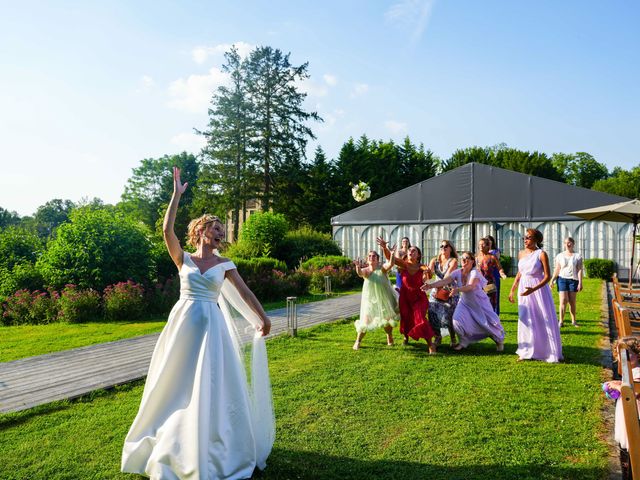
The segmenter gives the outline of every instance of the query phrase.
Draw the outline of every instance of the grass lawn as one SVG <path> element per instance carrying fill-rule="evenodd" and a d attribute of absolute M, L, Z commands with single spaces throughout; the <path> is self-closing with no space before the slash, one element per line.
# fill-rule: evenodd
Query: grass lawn
<path fill-rule="evenodd" d="M 563 327 L 564 363 L 516 362 L 517 308 L 505 301 L 512 279 L 503 284 L 502 320 L 507 332 L 505 352 L 498 354 L 492 341 L 484 341 L 461 353 L 453 353 L 444 345 L 437 356 L 428 356 L 425 343 L 386 347 L 383 331 L 367 335 L 359 352 L 351 350 L 355 333 L 351 322 L 345 321 L 301 331 L 297 338 L 279 337 L 268 342 L 278 436 L 263 479 L 603 479 L 607 474 L 608 450 L 603 438 L 600 410 L 604 400 L 599 388 L 602 374 L 598 344 L 605 333 L 600 321 L 601 281 L 586 280 L 584 293 L 579 294 L 578 317 L 581 328 Z M 140 478 L 119 473 L 121 443 L 136 413 L 142 391 L 141 382 L 94 394 L 73 402 L 59 402 L 22 412 L 0 416 L 0 479 L 90 479 Z"/>
<path fill-rule="evenodd" d="M 0 362 L 5 362 L 27 357 L 117 340 L 158 332 L 165 326 L 167 316 L 160 316 L 144 321 L 103 321 L 80 324 L 56 323 L 45 325 L 29 325 L 0 327 Z M 309 295 L 298 297 L 297 303 L 301 304 L 327 299 L 325 295 Z M 287 300 L 264 303 L 263 307 L 267 311 L 285 307 Z M 357 293 L 354 289 L 353 291 L 334 293 L 333 297 Z"/>

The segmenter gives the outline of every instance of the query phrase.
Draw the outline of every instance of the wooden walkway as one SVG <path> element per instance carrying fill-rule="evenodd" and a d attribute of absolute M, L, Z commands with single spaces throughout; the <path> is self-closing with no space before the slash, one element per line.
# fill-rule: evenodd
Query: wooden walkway
<path fill-rule="evenodd" d="M 10 362 L 0 363 L 0 413 L 13 412 L 23 410 L 54 401 L 77 397 L 98 389 L 106 388 L 144 378 L 147 373 L 151 356 L 159 334 L 148 335 L 22 359 Z M 301 329 L 359 314 L 360 293 L 297 306 L 298 328 Z M 287 327 L 286 308 L 267 312 L 272 322 L 272 329 L 268 338 L 284 333 Z M 245 340 L 249 339 L 250 333 Z"/>

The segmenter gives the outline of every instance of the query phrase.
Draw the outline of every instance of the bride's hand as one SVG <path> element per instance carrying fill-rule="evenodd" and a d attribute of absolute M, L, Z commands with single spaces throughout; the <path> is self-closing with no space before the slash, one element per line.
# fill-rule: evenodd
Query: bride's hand
<path fill-rule="evenodd" d="M 184 184 L 181 183 L 180 174 L 180 169 L 177 167 L 173 167 L 173 175 L 174 193 L 178 193 L 181 195 L 185 192 L 188 185 L 188 183 L 184 183 Z"/>
<path fill-rule="evenodd" d="M 271 328 L 271 324 L 270 320 L 267 320 L 263 325 L 263 326 L 258 328 L 258 331 L 260 331 L 262 335 L 263 336 L 267 336 L 269 333 Z"/>

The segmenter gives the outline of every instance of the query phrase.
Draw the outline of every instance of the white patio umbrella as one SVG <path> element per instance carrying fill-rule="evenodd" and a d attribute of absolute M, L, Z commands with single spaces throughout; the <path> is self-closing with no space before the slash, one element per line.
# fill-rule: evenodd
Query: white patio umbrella
<path fill-rule="evenodd" d="M 633 228 L 631 252 L 631 262 L 629 274 L 629 289 L 632 285 L 633 270 L 635 251 L 635 240 L 638 224 L 640 221 L 640 200 L 634 198 L 634 200 L 606 205 L 578 211 L 568 212 L 566 214 L 577 216 L 589 220 L 596 220 L 633 223 Z"/>

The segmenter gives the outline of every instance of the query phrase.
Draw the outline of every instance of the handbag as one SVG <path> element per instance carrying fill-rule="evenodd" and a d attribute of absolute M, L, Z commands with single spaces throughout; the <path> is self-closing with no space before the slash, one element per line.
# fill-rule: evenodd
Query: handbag
<path fill-rule="evenodd" d="M 450 298 L 451 294 L 452 293 L 448 290 L 442 287 L 436 289 L 435 295 L 434 295 L 436 300 L 443 302 L 448 302 Z"/>
<path fill-rule="evenodd" d="M 498 292 L 495 284 L 491 283 L 486 285 L 483 288 L 484 292 L 488 295 Z"/>

